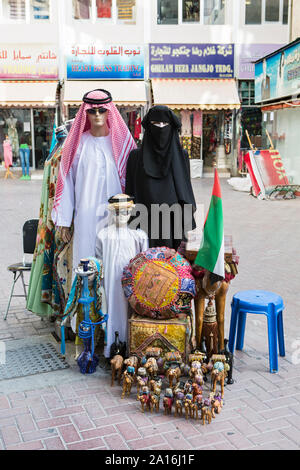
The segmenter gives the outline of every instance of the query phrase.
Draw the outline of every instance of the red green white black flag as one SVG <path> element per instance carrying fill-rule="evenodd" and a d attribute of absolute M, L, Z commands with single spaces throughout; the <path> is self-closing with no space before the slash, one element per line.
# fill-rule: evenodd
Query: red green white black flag
<path fill-rule="evenodd" d="M 224 264 L 224 237 L 223 214 L 221 188 L 217 170 L 215 168 L 214 183 L 210 205 L 206 220 L 204 225 L 202 243 L 196 258 L 195 264 L 223 278 L 225 277 Z"/>

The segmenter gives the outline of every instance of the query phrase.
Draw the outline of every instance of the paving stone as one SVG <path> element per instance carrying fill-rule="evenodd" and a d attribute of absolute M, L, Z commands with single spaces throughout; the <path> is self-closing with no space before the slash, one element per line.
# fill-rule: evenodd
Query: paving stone
<path fill-rule="evenodd" d="M 67 425 L 61 426 L 58 428 L 59 432 L 62 437 L 64 442 L 68 444 L 69 443 L 80 441 L 81 441 L 81 438 L 79 434 L 75 428 L 74 425 L 70 424 L 71 425 Z"/>
<path fill-rule="evenodd" d="M 16 444 L 20 442 L 21 442 L 21 437 L 16 425 L 11 425 L 13 426 L 8 426 L 4 427 L 1 429 L 2 439 L 6 447 L 10 445 Z"/>
<path fill-rule="evenodd" d="M 300 449 L 300 433 L 299 429 L 296 428 L 291 426 L 292 427 L 286 428 L 281 430 L 281 433 L 287 438 L 299 446 Z"/>
<path fill-rule="evenodd" d="M 102 438 L 97 438 L 95 439 L 91 439 L 84 441 L 78 442 L 73 444 L 69 444 L 67 445 L 67 449 L 72 450 L 91 450 L 96 449 L 100 447 L 105 447 L 105 444 Z"/>
<path fill-rule="evenodd" d="M 40 441 L 35 441 L 24 443 L 23 443 L 16 445 L 10 445 L 5 448 L 8 450 L 40 450 L 44 449 L 44 445 L 43 445 L 42 441 L 38 440 Z"/>
<path fill-rule="evenodd" d="M 41 429 L 53 428 L 64 425 L 71 424 L 71 421 L 69 416 L 64 416 L 64 417 L 48 419 L 38 420 L 37 423 L 38 428 Z"/>
<path fill-rule="evenodd" d="M 26 432 L 32 431 L 36 430 L 36 426 L 31 415 L 29 414 L 25 415 L 17 416 L 16 418 L 16 422 L 21 433 Z"/>
<path fill-rule="evenodd" d="M 256 436 L 251 436 L 250 439 L 253 443 L 257 445 L 261 445 L 278 441 L 282 440 L 285 436 L 286 431 L 287 431 L 292 428 L 287 428 L 289 429 L 284 429 L 280 431 L 273 431 L 265 432 L 261 433 Z"/>
<path fill-rule="evenodd" d="M 126 423 L 121 423 L 116 425 L 116 427 L 118 430 L 123 436 L 126 441 L 130 441 L 130 440 L 139 438 L 142 436 L 141 435 L 132 423 L 128 422 L 124 422 Z"/>
<path fill-rule="evenodd" d="M 128 443 L 128 444 L 131 449 L 138 450 L 144 450 L 153 446 L 166 443 L 165 439 L 161 436 L 150 436 L 150 437 L 133 440 Z"/>
<path fill-rule="evenodd" d="M 79 431 L 82 431 L 91 429 L 95 428 L 95 425 L 85 413 L 81 413 L 83 414 L 76 414 L 71 416 L 71 418 L 74 424 Z"/>
<path fill-rule="evenodd" d="M 116 430 L 114 426 L 102 426 L 104 427 L 89 430 L 87 431 L 83 431 L 80 433 L 82 437 L 83 440 L 91 439 L 92 438 L 105 436 L 113 434 L 117 433 L 116 432 Z"/>
<path fill-rule="evenodd" d="M 68 407 L 59 409 L 55 409 L 51 411 L 51 415 L 54 417 L 65 416 L 70 416 L 76 413 L 82 413 L 84 410 L 82 406 L 75 406 L 73 407 Z"/>
<path fill-rule="evenodd" d="M 43 441 L 45 446 L 47 450 L 65 450 L 66 448 L 60 437 L 52 437 L 54 438 L 44 439 Z"/>
<path fill-rule="evenodd" d="M 130 444 L 125 442 L 119 434 L 111 434 L 113 435 L 106 436 L 104 437 L 104 441 L 106 444 L 108 449 L 113 450 L 126 450 L 130 449 Z"/>

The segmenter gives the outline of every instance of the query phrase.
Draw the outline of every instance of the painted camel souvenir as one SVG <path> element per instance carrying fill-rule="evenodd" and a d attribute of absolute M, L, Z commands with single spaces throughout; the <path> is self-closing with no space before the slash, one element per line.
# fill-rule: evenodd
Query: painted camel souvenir
<path fill-rule="evenodd" d="M 122 367 L 123 367 L 124 360 L 122 356 L 120 355 L 116 355 L 110 360 L 111 366 L 112 377 L 111 380 L 111 385 L 113 388 L 115 379 L 117 376 L 119 386 L 121 382 Z"/>

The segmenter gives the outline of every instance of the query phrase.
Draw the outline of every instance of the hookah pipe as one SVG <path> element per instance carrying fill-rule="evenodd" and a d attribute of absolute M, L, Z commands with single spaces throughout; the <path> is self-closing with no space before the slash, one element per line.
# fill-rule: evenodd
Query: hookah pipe
<path fill-rule="evenodd" d="M 98 356 L 94 352 L 95 345 L 94 342 L 94 332 L 97 325 L 107 322 L 108 315 L 102 316 L 102 319 L 98 322 L 92 322 L 89 315 L 90 309 L 90 304 L 96 299 L 90 296 L 88 285 L 88 276 L 94 273 L 94 271 L 89 269 L 89 259 L 81 259 L 81 264 L 84 270 L 75 270 L 83 280 L 83 286 L 82 295 L 78 302 L 83 305 L 84 319 L 80 324 L 78 328 L 78 336 L 84 341 L 84 350 L 80 355 L 77 360 L 81 373 L 94 373 L 98 364 L 99 360 Z"/>
<path fill-rule="evenodd" d="M 90 296 L 88 285 L 88 276 L 95 273 L 95 269 L 89 269 L 89 259 L 83 259 L 79 262 L 83 269 L 78 268 L 74 271 L 82 278 L 83 286 L 82 294 L 78 302 L 83 305 L 84 319 L 80 324 L 78 328 L 78 336 L 84 341 L 84 350 L 80 355 L 77 360 L 81 373 L 94 373 L 98 364 L 99 360 L 98 356 L 94 352 L 95 345 L 94 344 L 94 333 L 96 326 L 107 322 L 109 314 L 103 315 L 100 310 L 101 320 L 98 322 L 92 322 L 89 315 L 90 309 L 90 304 L 96 299 Z M 61 353 L 65 355 L 65 340 L 64 323 L 68 315 L 63 318 L 61 326 Z"/>

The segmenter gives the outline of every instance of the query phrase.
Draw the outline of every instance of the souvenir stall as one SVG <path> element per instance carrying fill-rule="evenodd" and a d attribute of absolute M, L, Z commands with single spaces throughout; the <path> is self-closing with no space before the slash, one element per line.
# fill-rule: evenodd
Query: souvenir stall
<path fill-rule="evenodd" d="M 74 240 L 74 247 L 82 250 L 72 254 L 75 276 L 61 323 L 61 352 L 65 354 L 65 326 L 69 320 L 76 337 L 75 358 L 82 374 L 94 373 L 100 360 L 99 353 L 102 353 L 102 367 L 111 367 L 111 386 L 117 380 L 121 384 L 120 399 L 130 396 L 135 385 L 142 412 L 150 410 L 160 412 L 160 401 L 166 414 L 184 414 L 187 419 L 201 419 L 203 424 L 210 423 L 223 406 L 225 380 L 232 384 L 232 358 L 224 338 L 224 302 L 230 280 L 235 277 L 237 260 L 229 241 L 227 249 L 220 247 L 220 254 L 229 256 L 216 269 L 209 268 L 198 247 L 194 249 L 183 241 L 183 235 L 168 239 L 170 246 L 161 246 L 161 237 L 155 238 L 142 223 L 139 229 L 133 224 L 135 207 L 144 193 L 136 180 L 149 190 L 147 197 L 151 197 L 152 173 L 157 176 L 156 186 L 168 183 L 170 192 L 180 176 L 185 192 L 179 197 L 185 201 L 194 199 L 192 188 L 178 134 L 181 122 L 168 107 L 158 106 L 150 109 L 143 122 L 144 130 L 143 147 L 136 149 L 132 138 L 132 148 L 128 156 L 125 188 L 131 188 L 132 195 L 121 193 L 110 197 L 106 206 L 108 213 L 104 227 L 96 231 L 95 256 L 80 257 L 87 252 L 88 237 L 94 241 L 95 235 L 89 224 L 84 223 L 78 236 L 87 240 L 83 246 Z M 109 123 L 113 141 L 116 133 L 127 141 L 130 134 L 115 108 L 109 92 L 96 90 L 85 95 L 74 125 L 78 133 L 70 133 L 75 143 L 84 140 L 80 152 L 89 154 L 94 148 L 94 141 L 87 140 L 97 126 L 107 130 Z M 223 211 L 218 177 L 216 172 L 211 205 L 207 219 L 217 220 L 211 213 L 218 205 L 218 215 Z M 164 153 L 163 165 L 152 158 L 150 150 L 163 135 L 167 143 L 158 149 Z M 131 170 L 140 152 L 144 152 L 144 164 L 133 176 Z M 67 217 L 63 199 L 57 199 L 56 212 Z M 220 246 L 223 238 L 223 219 L 219 228 L 209 225 L 208 229 L 220 234 Z M 102 106 L 103 123 L 99 117 L 94 123 L 95 105 Z M 75 145 L 66 145 L 70 160 L 76 152 Z M 165 173 L 168 162 L 174 170 L 182 165 L 182 171 Z M 80 221 L 77 211 L 74 222 L 74 235 Z M 90 133 L 83 132 L 90 121 Z M 195 316 L 191 307 L 195 301 Z M 102 138 L 98 145 L 106 145 Z M 88 159 L 89 166 L 96 162 Z M 180 221 L 185 228 L 185 218 Z M 86 215 L 81 214 L 81 223 Z M 211 383 L 207 380 L 210 373 Z"/>

